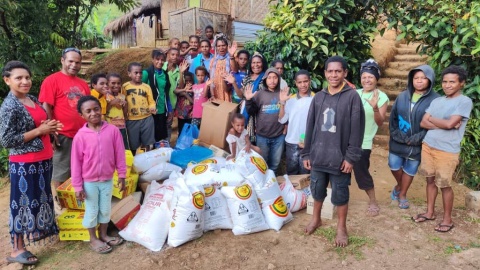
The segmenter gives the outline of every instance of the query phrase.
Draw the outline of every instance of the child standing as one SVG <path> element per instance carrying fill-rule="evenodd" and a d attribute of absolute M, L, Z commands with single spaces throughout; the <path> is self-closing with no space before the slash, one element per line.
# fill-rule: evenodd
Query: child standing
<path fill-rule="evenodd" d="M 261 149 L 262 155 L 271 170 L 276 171 L 280 162 L 284 146 L 285 134 L 283 133 L 284 129 L 284 125 L 278 122 L 280 109 L 279 103 L 280 87 L 280 76 L 278 72 L 275 68 L 269 68 L 265 73 L 263 77 L 262 86 L 259 91 L 253 93 L 253 85 L 249 85 L 245 89 L 244 95 L 246 100 L 246 108 L 250 116 L 256 116 L 256 123 L 255 125 L 257 146 Z"/>
<path fill-rule="evenodd" d="M 178 49 L 180 48 L 180 40 L 177 38 L 173 38 L 169 40 L 169 48 L 173 48 Z"/>
<path fill-rule="evenodd" d="M 107 107 L 106 95 L 108 92 L 108 88 L 107 79 L 105 74 L 94 74 L 91 78 L 91 95 L 95 97 L 100 101 L 102 112 L 102 119 L 105 120 L 105 118 Z"/>
<path fill-rule="evenodd" d="M 247 66 L 249 61 L 250 53 L 245 50 L 241 50 L 236 53 L 235 61 L 237 65 L 238 69 L 236 72 L 231 72 L 231 74 L 226 74 L 225 79 L 227 82 L 231 84 L 233 89 L 232 94 L 232 102 L 239 104 L 241 101 L 243 96 L 242 89 L 242 82 L 244 78 L 248 75 L 248 71 Z"/>
<path fill-rule="evenodd" d="M 107 122 L 117 127 L 120 131 L 122 135 L 123 140 L 125 149 L 130 149 L 127 135 L 125 119 L 127 114 L 127 110 L 126 97 L 120 92 L 121 88 L 121 78 L 119 74 L 115 73 L 107 74 L 107 81 L 110 92 L 106 94 L 107 108 L 106 118 Z"/>
<path fill-rule="evenodd" d="M 183 76 L 185 83 L 185 88 L 179 88 L 175 89 L 175 93 L 177 96 L 177 105 L 175 109 L 175 115 L 178 120 L 178 130 L 179 136 L 183 129 L 183 126 L 187 123 L 191 123 L 193 104 L 194 100 L 193 99 L 192 89 L 193 81 L 193 74 L 189 72 L 185 72 Z"/>
<path fill-rule="evenodd" d="M 199 54 L 194 58 L 192 63 L 189 68 L 189 72 L 194 73 L 197 67 L 202 66 L 206 68 L 208 73 L 209 71 L 210 63 L 213 58 L 213 54 L 210 53 L 210 42 L 207 40 L 202 40 L 200 43 L 200 54 Z M 196 79 L 195 78 L 195 83 L 197 83 Z"/>
<path fill-rule="evenodd" d="M 439 97 L 433 100 L 425 113 L 420 124 L 424 128 L 428 129 L 422 145 L 420 173 L 426 177 L 427 184 L 426 188 L 427 206 L 427 211 L 412 218 L 415 222 L 421 222 L 435 219 L 435 202 L 438 192 L 439 187 L 441 191 L 444 211 L 442 221 L 435 226 L 434 230 L 438 232 L 449 232 L 454 226 L 452 219 L 452 212 L 454 199 L 454 195 L 452 187 L 452 177 L 459 162 L 459 154 L 461 150 L 461 143 L 472 108 L 473 104 L 471 99 L 463 95 L 462 91 L 466 81 L 467 73 L 465 69 L 459 66 L 449 66 L 442 73 L 442 86 L 445 96 Z"/>
<path fill-rule="evenodd" d="M 128 75 L 131 79 L 131 81 L 126 83 L 122 86 L 122 92 L 126 97 L 128 109 L 128 114 L 126 124 L 129 142 L 132 153 L 135 155 L 137 148 L 142 145 L 145 146 L 147 151 L 150 150 L 155 142 L 154 133 L 154 122 L 152 114 L 156 114 L 156 106 L 150 86 L 148 84 L 142 83 L 142 65 L 137 62 L 129 63 L 128 70 Z"/>
<path fill-rule="evenodd" d="M 111 237 L 107 235 L 107 227 L 110 220 L 112 188 L 112 179 L 114 171 L 117 170 L 119 178 L 120 187 L 123 192 L 125 188 L 126 167 L 125 154 L 125 150 L 120 132 L 116 127 L 101 120 L 101 110 L 100 103 L 94 96 L 84 96 L 79 99 L 77 106 L 78 113 L 88 122 L 77 132 L 73 140 L 71 158 L 72 186 L 74 187 L 76 198 L 81 201 L 85 201 L 85 213 L 82 225 L 88 229 L 90 236 L 90 248 L 94 251 L 102 254 L 110 252 L 113 246 L 117 246 L 123 243 L 123 239 L 119 237 Z M 96 226 L 100 223 L 98 239 L 96 233 Z"/>
<path fill-rule="evenodd" d="M 193 124 L 200 128 L 202 115 L 203 111 L 203 105 L 208 99 L 208 90 L 212 81 L 211 80 L 205 81 L 208 75 L 207 69 L 202 66 L 196 67 L 195 73 L 198 83 L 193 85 L 192 88 L 194 100 L 193 104 L 192 123 Z"/>
<path fill-rule="evenodd" d="M 245 117 L 239 113 L 235 113 L 231 121 L 232 128 L 230 129 L 228 134 L 226 140 L 229 144 L 231 155 L 227 157 L 227 160 L 234 159 L 242 149 L 249 153 L 251 149 L 252 149 L 258 153 L 261 154 L 260 148 L 256 146 L 252 145 L 249 139 L 249 136 L 245 128 Z"/>

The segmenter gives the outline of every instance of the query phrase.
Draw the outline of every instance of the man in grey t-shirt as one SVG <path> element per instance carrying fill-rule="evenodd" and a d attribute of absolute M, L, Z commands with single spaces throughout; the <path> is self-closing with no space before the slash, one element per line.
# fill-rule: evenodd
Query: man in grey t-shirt
<path fill-rule="evenodd" d="M 421 222 L 435 219 L 434 210 L 436 197 L 440 188 L 442 195 L 444 210 L 443 220 L 435 227 L 435 231 L 440 232 L 449 232 L 454 226 L 451 216 L 453 205 L 454 194 L 451 186 L 453 174 L 459 162 L 460 144 L 464 134 L 466 125 L 473 105 L 472 100 L 461 93 L 466 81 L 467 73 L 462 67 L 456 66 L 451 66 L 442 71 L 442 86 L 445 96 L 439 97 L 432 101 L 423 118 L 420 126 L 429 130 L 428 131 L 423 141 L 421 157 L 421 162 L 420 173 L 426 177 L 427 183 L 426 189 L 427 201 L 427 212 L 411 218 L 416 222 Z"/>

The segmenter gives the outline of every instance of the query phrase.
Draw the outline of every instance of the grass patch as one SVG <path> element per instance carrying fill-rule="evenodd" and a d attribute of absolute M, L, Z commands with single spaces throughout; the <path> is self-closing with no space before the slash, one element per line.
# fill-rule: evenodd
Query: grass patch
<path fill-rule="evenodd" d="M 349 255 L 354 256 L 358 260 L 364 259 L 364 255 L 361 249 L 364 245 L 370 247 L 376 242 L 372 238 L 353 235 L 350 235 L 348 239 L 349 243 L 347 247 L 343 248 L 337 247 L 332 248 L 338 255 L 341 259 L 345 259 Z M 329 242 L 334 242 L 336 234 L 336 230 L 331 227 L 327 228 L 320 228 L 316 230 L 314 234 L 324 237 Z"/>
<path fill-rule="evenodd" d="M 410 198 L 410 202 L 414 204 L 415 205 L 419 206 L 427 204 L 426 203 L 426 202 L 424 198 L 416 197 L 412 197 L 414 198 Z"/>
<path fill-rule="evenodd" d="M 454 209 L 459 210 L 466 210 L 466 206 L 458 206 L 454 207 Z"/>
<path fill-rule="evenodd" d="M 454 253 L 458 253 L 462 251 L 463 250 L 461 246 L 457 245 L 450 245 L 445 248 L 444 249 L 444 254 L 446 255 L 450 255 Z"/>
<path fill-rule="evenodd" d="M 466 217 L 465 220 L 467 222 L 475 224 L 480 224 L 480 218 L 470 217 Z"/>

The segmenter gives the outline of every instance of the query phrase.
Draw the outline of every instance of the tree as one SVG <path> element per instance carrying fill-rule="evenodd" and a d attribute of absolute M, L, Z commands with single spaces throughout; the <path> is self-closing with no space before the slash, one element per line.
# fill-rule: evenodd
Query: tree
<path fill-rule="evenodd" d="M 104 3 L 116 4 L 120 10 L 125 11 L 132 8 L 137 4 L 137 0 L 46 0 L 42 1 L 28 0 L 19 1 L 9 0 L 0 0 L 0 64 L 12 60 L 19 60 L 28 64 L 34 72 L 34 92 L 39 88 L 41 78 L 59 69 L 59 57 L 61 49 L 70 46 L 82 47 L 82 39 L 81 32 L 84 25 L 96 7 Z M 4 96 L 7 90 L 3 83 L 0 89 L 0 96 Z"/>
<path fill-rule="evenodd" d="M 461 0 L 454 1 L 442 0 L 418 0 L 414 1 L 389 1 L 385 7 L 390 27 L 399 30 L 398 40 L 405 39 L 409 42 L 413 41 L 422 43 L 418 48 L 419 53 L 428 55 L 430 64 L 439 76 L 443 69 L 451 65 L 461 65 L 468 71 L 469 75 L 464 93 L 473 100 L 474 106 L 467 128 L 465 136 L 462 142 L 461 163 L 458 169 L 464 179 L 464 183 L 473 188 L 480 189 L 480 150 L 478 146 L 480 142 L 480 5 L 479 1 Z M 437 85 L 436 90 L 442 89 Z"/>
<path fill-rule="evenodd" d="M 328 57 L 335 55 L 343 56 L 349 63 L 350 79 L 358 82 L 358 72 L 361 62 L 371 57 L 370 50 L 370 42 L 377 30 L 377 19 L 382 10 L 380 4 L 384 1 L 372 0 L 323 0 L 319 1 L 309 0 L 283 0 L 271 6 L 270 12 L 265 19 L 265 30 L 260 31 L 256 42 L 247 44 L 247 49 L 262 52 L 268 60 L 281 59 L 286 62 L 286 70 L 291 71 L 286 74 L 286 79 L 292 86 L 294 73 L 300 69 L 305 69 L 310 71 L 312 75 L 312 81 L 315 88 L 320 87 L 323 80 L 323 64 Z"/>

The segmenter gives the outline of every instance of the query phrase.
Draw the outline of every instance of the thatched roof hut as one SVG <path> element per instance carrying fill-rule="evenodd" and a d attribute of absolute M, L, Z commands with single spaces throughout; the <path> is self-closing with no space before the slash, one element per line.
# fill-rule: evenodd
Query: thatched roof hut
<path fill-rule="evenodd" d="M 158 14 L 160 10 L 162 0 L 142 0 L 141 6 L 127 13 L 111 22 L 106 25 L 103 32 L 107 35 L 110 33 L 115 33 L 121 30 L 126 28 L 132 24 L 134 18 L 138 17 L 145 13 L 151 13 L 150 11 L 154 11 L 153 13 Z"/>

